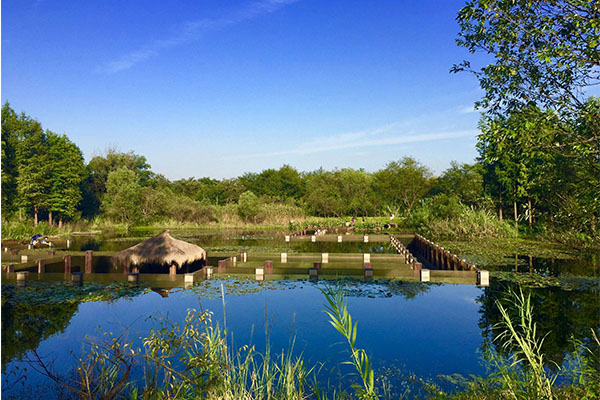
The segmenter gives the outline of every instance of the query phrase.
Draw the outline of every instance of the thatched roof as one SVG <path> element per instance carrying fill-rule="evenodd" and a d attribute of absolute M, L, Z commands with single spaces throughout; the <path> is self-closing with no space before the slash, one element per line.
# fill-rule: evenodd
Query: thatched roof
<path fill-rule="evenodd" d="M 205 250 L 198 246 L 172 237 L 167 229 L 160 234 L 129 248 L 116 253 L 112 258 L 113 262 L 119 265 L 131 265 L 152 264 L 169 265 L 176 264 L 179 268 L 186 263 L 190 263 L 202 259 L 206 260 L 207 254 Z"/>

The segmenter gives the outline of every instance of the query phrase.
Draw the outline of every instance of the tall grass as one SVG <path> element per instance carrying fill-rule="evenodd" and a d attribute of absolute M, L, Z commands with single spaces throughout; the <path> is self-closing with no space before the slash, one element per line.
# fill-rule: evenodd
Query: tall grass
<path fill-rule="evenodd" d="M 501 321 L 493 327 L 501 332 L 495 340 L 500 343 L 499 347 L 509 356 L 505 356 L 492 349 L 486 350 L 486 358 L 493 369 L 492 373 L 485 378 L 477 377 L 467 381 L 465 390 L 451 395 L 440 390 L 436 386 L 432 386 L 430 391 L 435 399 L 445 399 L 450 397 L 456 399 L 513 399 L 518 400 L 539 399 L 543 400 L 558 399 L 600 399 L 600 354 L 595 353 L 580 342 L 574 340 L 574 348 L 570 355 L 571 362 L 569 366 L 555 366 L 556 372 L 550 372 L 549 363 L 541 350 L 545 336 L 541 336 L 534 321 L 534 312 L 530 294 L 525 295 L 520 288 L 519 292 L 509 291 L 507 304 L 495 301 L 501 316 Z M 592 329 L 595 344 L 600 348 L 600 341 Z M 556 384 L 560 379 L 562 384 Z"/>
<path fill-rule="evenodd" d="M 375 377 L 373 367 L 365 350 L 356 347 L 356 341 L 358 329 L 358 322 L 353 323 L 352 318 L 347 309 L 347 305 L 342 288 L 339 286 L 334 288 L 330 287 L 322 291 L 327 302 L 325 306 L 325 312 L 329 317 L 330 324 L 346 339 L 350 352 L 351 358 L 348 363 L 355 367 L 356 373 L 361 378 L 361 385 L 353 385 L 358 399 L 365 399 L 374 400 L 378 399 L 375 384 Z"/>
<path fill-rule="evenodd" d="M 23 240 L 31 238 L 34 235 L 39 234 L 47 236 L 55 236 L 68 235 L 72 232 L 90 230 L 94 224 L 81 220 L 80 221 L 64 223 L 60 229 L 57 225 L 48 225 L 46 221 L 41 221 L 38 225 L 34 225 L 32 220 L 24 220 L 20 221 L 15 219 L 9 220 L 2 220 L 1 227 L 1 235 L 4 240 L 9 239 Z"/>
<path fill-rule="evenodd" d="M 464 239 L 497 238 L 508 238 L 517 237 L 518 233 L 512 224 L 507 221 L 500 221 L 495 215 L 488 211 L 479 209 L 477 210 L 465 207 L 458 215 L 446 218 L 433 216 L 426 208 L 415 211 L 407 220 L 407 226 L 428 237 L 435 238 Z"/>

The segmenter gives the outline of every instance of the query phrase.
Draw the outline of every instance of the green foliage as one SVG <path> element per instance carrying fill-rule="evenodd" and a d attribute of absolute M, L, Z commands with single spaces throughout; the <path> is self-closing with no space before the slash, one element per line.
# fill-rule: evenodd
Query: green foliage
<path fill-rule="evenodd" d="M 75 219 L 78 215 L 77 207 L 82 199 L 80 187 L 82 182 L 85 170 L 83 156 L 79 148 L 64 135 L 58 135 L 48 131 L 47 133 L 49 146 L 48 154 L 49 164 L 51 169 L 49 178 L 50 180 L 50 194 L 48 200 L 48 210 L 58 214 L 59 218 Z"/>
<path fill-rule="evenodd" d="M 361 379 L 362 385 L 352 385 L 356 392 L 357 397 L 361 399 L 378 399 L 375 383 L 374 372 L 373 368 L 365 350 L 356 348 L 357 328 L 358 322 L 353 322 L 350 314 L 347 309 L 347 305 L 342 287 L 340 285 L 336 288 L 329 287 L 322 291 L 327 303 L 324 311 L 329 317 L 329 322 L 346 340 L 350 350 L 351 358 L 350 364 L 354 366 L 357 374 Z"/>
<path fill-rule="evenodd" d="M 16 205 L 17 187 L 17 177 L 18 175 L 16 157 L 16 151 L 20 126 L 20 118 L 12 109 L 7 101 L 3 104 L 1 114 L 1 167 L 2 173 L 1 182 L 2 202 L 1 202 L 3 213 L 5 217 L 13 211 Z"/>
<path fill-rule="evenodd" d="M 122 223 L 132 224 L 138 219 L 140 187 L 137 175 L 132 170 L 122 167 L 109 173 L 106 185 L 107 191 L 102 200 L 102 207 L 108 217 L 113 218 Z"/>
<path fill-rule="evenodd" d="M 37 223 L 38 211 L 48 206 L 49 184 L 49 175 L 51 168 L 48 162 L 48 140 L 39 122 L 28 118 L 23 118 L 19 134 L 21 139 L 18 143 L 16 148 L 17 178 L 18 206 L 27 209 L 33 209 L 34 213 L 34 219 Z"/>
<path fill-rule="evenodd" d="M 483 166 L 479 163 L 471 165 L 467 164 L 462 164 L 452 161 L 450 168 L 445 171 L 435 182 L 432 187 L 430 193 L 433 195 L 442 194 L 449 197 L 453 196 L 463 204 L 475 207 L 480 207 L 486 203 L 483 176 L 484 171 Z"/>
<path fill-rule="evenodd" d="M 378 171 L 374 174 L 374 186 L 376 191 L 379 195 L 383 204 L 396 205 L 400 205 L 406 215 L 410 215 L 417 202 L 422 199 L 429 189 L 431 184 L 430 179 L 432 175 L 431 171 L 426 167 L 410 157 L 406 157 L 401 160 L 388 163 L 385 169 Z"/>
<path fill-rule="evenodd" d="M 470 70 L 479 80 L 486 96 L 477 104 L 494 112 L 523 108 L 532 101 L 549 108 L 569 114 L 581 106 L 580 96 L 582 88 L 597 83 L 600 54 L 600 28 L 598 7 L 596 2 L 584 0 L 568 0 L 559 2 L 548 0 L 516 1 L 510 0 L 484 0 L 480 1 L 470 1 L 459 11 L 457 19 L 461 27 L 457 44 L 468 49 L 471 53 L 483 52 L 492 56 L 495 61 L 478 70 L 471 69 L 469 61 L 453 67 L 453 71 Z"/>
<path fill-rule="evenodd" d="M 305 200 L 308 209 L 315 215 L 328 217 L 333 216 L 341 217 L 346 215 L 367 216 L 375 211 L 374 196 L 372 188 L 372 176 L 362 170 L 346 169 L 331 171 L 320 169 L 307 175 L 307 184 Z"/>
<path fill-rule="evenodd" d="M 131 151 L 126 153 L 120 152 L 113 148 L 108 148 L 104 155 L 99 155 L 92 158 L 87 166 L 87 175 L 85 185 L 84 201 L 82 208 L 85 216 L 94 216 L 99 211 L 102 199 L 107 190 L 108 178 L 111 173 L 121 168 L 125 168 L 134 172 L 140 184 L 144 185 L 149 184 L 154 177 L 154 173 L 150 170 L 150 166 L 144 156 L 135 154 Z"/>
<path fill-rule="evenodd" d="M 237 208 L 238 214 L 244 221 L 251 221 L 256 223 L 259 215 L 260 209 L 260 202 L 258 198 L 255 194 L 250 191 L 246 191 L 240 195 Z"/>
<path fill-rule="evenodd" d="M 422 202 L 421 206 L 414 211 L 406 221 L 406 226 L 428 237 L 435 238 L 469 239 L 482 238 L 497 238 L 516 237 L 517 233 L 515 229 L 505 221 L 501 221 L 493 214 L 486 210 L 476 210 L 458 203 L 456 198 L 439 195 L 432 199 Z"/>
<path fill-rule="evenodd" d="M 246 173 L 239 178 L 240 183 L 248 190 L 260 197 L 265 197 L 281 201 L 288 199 L 300 200 L 304 193 L 304 180 L 298 171 L 289 165 L 284 165 L 279 170 L 269 169 L 265 170 L 260 173 Z"/>

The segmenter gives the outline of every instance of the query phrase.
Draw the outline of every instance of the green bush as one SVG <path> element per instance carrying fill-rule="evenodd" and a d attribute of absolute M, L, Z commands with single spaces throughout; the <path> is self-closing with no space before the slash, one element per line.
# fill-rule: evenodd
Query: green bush
<path fill-rule="evenodd" d="M 255 194 L 250 191 L 246 191 L 239 196 L 237 211 L 241 219 L 246 222 L 255 222 L 253 223 L 262 222 L 259 219 L 259 214 L 261 210 L 261 206 L 260 202 L 258 198 Z"/>

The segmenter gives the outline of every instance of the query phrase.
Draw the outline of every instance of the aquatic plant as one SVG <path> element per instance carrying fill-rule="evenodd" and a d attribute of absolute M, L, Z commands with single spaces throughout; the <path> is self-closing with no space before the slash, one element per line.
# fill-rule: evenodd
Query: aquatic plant
<path fill-rule="evenodd" d="M 327 302 L 324 312 L 329 316 L 330 324 L 346 339 L 351 355 L 351 360 L 349 364 L 353 365 L 356 370 L 357 374 L 361 379 L 362 385 L 353 385 L 359 399 L 378 399 L 375 383 L 374 371 L 370 360 L 365 350 L 356 347 L 357 329 L 358 322 L 353 323 L 352 318 L 347 309 L 347 305 L 342 286 L 332 287 L 331 286 L 322 291 Z"/>

